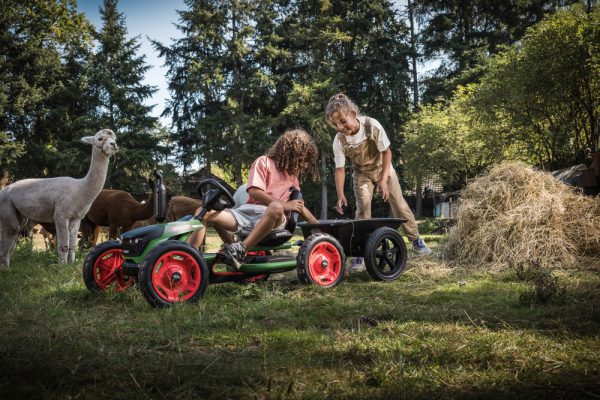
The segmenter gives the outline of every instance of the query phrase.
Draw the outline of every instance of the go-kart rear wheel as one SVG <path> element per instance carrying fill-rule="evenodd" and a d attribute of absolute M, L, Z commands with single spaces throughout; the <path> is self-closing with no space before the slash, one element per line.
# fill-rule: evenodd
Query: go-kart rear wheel
<path fill-rule="evenodd" d="M 407 259 L 407 251 L 405 243 L 399 232 L 389 227 L 383 227 L 374 231 L 370 236 L 366 243 L 364 253 L 365 265 L 368 272 L 372 279 L 376 280 L 391 281 L 397 279 L 404 269 Z"/>
<path fill-rule="evenodd" d="M 194 302 L 201 298 L 207 288 L 209 277 L 207 264 L 197 249 L 185 242 L 170 240 L 158 245 L 147 254 L 142 263 L 138 275 L 140 289 L 145 298 L 152 306 L 159 307 L 168 306 L 177 302 Z"/>
<path fill-rule="evenodd" d="M 123 291 L 132 286 L 137 281 L 135 277 L 123 275 L 122 267 L 124 262 L 123 253 L 120 242 L 114 240 L 104 242 L 92 248 L 86 257 L 83 266 L 82 273 L 85 284 L 88 289 L 94 291 L 105 291 L 114 286 L 115 290 L 119 292 Z"/>
<path fill-rule="evenodd" d="M 299 279 L 302 283 L 309 284 L 314 284 L 325 287 L 332 287 L 340 283 L 344 276 L 345 270 L 345 257 L 342 246 L 335 238 L 329 235 L 321 233 L 310 235 L 301 247 L 297 256 L 297 270 Z"/>

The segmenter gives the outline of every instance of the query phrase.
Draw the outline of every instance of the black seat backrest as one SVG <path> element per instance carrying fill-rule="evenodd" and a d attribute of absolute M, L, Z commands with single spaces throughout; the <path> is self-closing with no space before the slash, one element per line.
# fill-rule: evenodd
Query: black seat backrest
<path fill-rule="evenodd" d="M 298 216 L 299 213 L 297 211 L 293 211 L 290 215 L 286 224 L 285 229 L 292 233 L 293 233 L 296 227 Z M 302 196 L 301 192 L 297 189 L 291 186 L 290 191 L 291 191 L 290 200 L 301 200 Z"/>

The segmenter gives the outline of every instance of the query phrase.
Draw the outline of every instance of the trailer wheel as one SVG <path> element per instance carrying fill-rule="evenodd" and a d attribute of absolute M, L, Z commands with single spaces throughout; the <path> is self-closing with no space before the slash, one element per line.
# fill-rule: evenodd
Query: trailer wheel
<path fill-rule="evenodd" d="M 165 307 L 177 302 L 194 302 L 201 298 L 207 288 L 209 277 L 207 264 L 198 250 L 189 244 L 181 241 L 170 240 L 160 244 L 150 251 L 142 262 L 138 276 L 141 292 L 151 305 L 157 307 Z"/>
<path fill-rule="evenodd" d="M 344 276 L 345 270 L 345 257 L 342 246 L 335 238 L 329 235 L 321 233 L 317 233 L 310 236 L 301 247 L 297 256 L 297 270 L 299 279 L 302 283 L 309 284 L 313 284 L 324 287 L 333 287 L 340 283 Z"/>
<path fill-rule="evenodd" d="M 121 245 L 119 241 L 114 240 L 104 242 L 92 248 L 86 257 L 83 266 L 82 273 L 85 284 L 88 289 L 92 291 L 106 291 L 113 286 L 117 292 L 121 292 L 134 285 L 136 280 L 135 277 L 123 275 L 122 269 L 124 261 Z"/>
<path fill-rule="evenodd" d="M 382 227 L 372 232 L 367 241 L 364 252 L 365 264 L 367 270 L 372 279 L 376 280 L 391 281 L 397 279 L 404 269 L 407 261 L 407 249 L 403 238 L 399 232 L 389 227 Z"/>

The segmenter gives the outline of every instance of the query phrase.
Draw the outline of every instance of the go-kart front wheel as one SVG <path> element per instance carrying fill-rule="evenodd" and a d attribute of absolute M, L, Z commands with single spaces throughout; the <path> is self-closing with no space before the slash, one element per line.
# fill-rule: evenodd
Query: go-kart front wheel
<path fill-rule="evenodd" d="M 94 291 L 105 291 L 114 286 L 115 290 L 119 292 L 123 291 L 132 286 L 136 281 L 135 277 L 124 275 L 122 269 L 124 261 L 122 248 L 119 241 L 113 240 L 104 242 L 92 248 L 86 257 L 83 266 L 82 273 L 85 284 L 88 289 Z"/>
<path fill-rule="evenodd" d="M 405 243 L 399 232 L 389 227 L 382 227 L 372 232 L 367 241 L 364 252 L 365 266 L 372 279 L 376 280 L 391 281 L 397 279 L 404 269 L 407 259 L 407 251 Z"/>
<path fill-rule="evenodd" d="M 147 254 L 142 263 L 138 275 L 140 289 L 145 298 L 152 306 L 159 307 L 168 306 L 177 302 L 194 302 L 201 298 L 207 287 L 209 279 L 209 271 L 205 261 L 197 249 L 185 242 L 170 240 L 158 245 Z"/>
<path fill-rule="evenodd" d="M 327 234 L 317 233 L 308 237 L 300 249 L 297 256 L 297 270 L 299 279 L 302 283 L 309 284 L 314 284 L 325 287 L 332 287 L 340 283 L 344 276 L 345 270 L 345 257 L 342 246 L 335 238 Z"/>

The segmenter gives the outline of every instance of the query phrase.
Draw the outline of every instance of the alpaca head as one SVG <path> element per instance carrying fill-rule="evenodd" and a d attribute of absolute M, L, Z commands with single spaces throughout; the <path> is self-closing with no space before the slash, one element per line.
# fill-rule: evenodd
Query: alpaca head
<path fill-rule="evenodd" d="M 93 136 L 87 136 L 82 138 L 81 141 L 85 143 L 90 144 L 96 147 L 104 153 L 105 155 L 110 156 L 118 151 L 118 147 L 116 143 L 116 135 L 112 130 L 108 129 L 102 129 Z"/>

